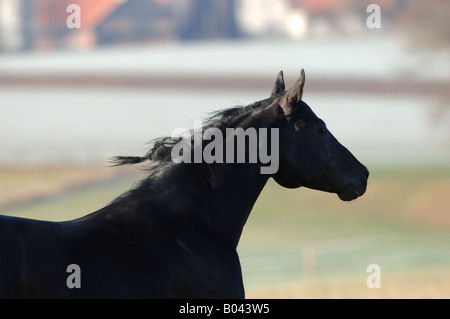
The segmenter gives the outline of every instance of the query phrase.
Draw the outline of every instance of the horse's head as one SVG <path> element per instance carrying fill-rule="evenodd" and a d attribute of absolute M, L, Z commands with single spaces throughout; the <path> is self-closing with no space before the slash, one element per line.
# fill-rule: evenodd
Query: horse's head
<path fill-rule="evenodd" d="M 294 188 L 302 186 L 319 190 L 336 193 L 341 200 L 347 201 L 355 199 L 365 193 L 369 173 L 366 167 L 359 162 L 344 146 L 340 144 L 327 128 L 323 120 L 317 117 L 311 109 L 302 99 L 303 88 L 305 81 L 305 75 L 302 69 L 301 75 L 293 87 L 285 92 L 283 74 L 279 72 L 272 94 L 275 98 L 272 106 L 277 108 L 281 119 L 279 135 L 279 170 L 273 177 L 280 185 L 290 188 Z"/>

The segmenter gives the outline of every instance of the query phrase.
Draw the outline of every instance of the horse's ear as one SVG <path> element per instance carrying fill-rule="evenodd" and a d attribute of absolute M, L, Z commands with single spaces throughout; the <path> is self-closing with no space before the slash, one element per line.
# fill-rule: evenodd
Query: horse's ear
<path fill-rule="evenodd" d="M 287 91 L 280 102 L 280 105 L 286 115 L 290 114 L 290 113 L 295 107 L 297 103 L 301 101 L 303 92 L 303 88 L 305 83 L 305 73 L 303 68 L 301 72 L 299 79 L 295 82 L 294 86 Z"/>
<path fill-rule="evenodd" d="M 283 71 L 280 71 L 277 76 L 276 81 L 272 90 L 271 96 L 274 96 L 285 91 L 285 85 L 284 80 Z"/>

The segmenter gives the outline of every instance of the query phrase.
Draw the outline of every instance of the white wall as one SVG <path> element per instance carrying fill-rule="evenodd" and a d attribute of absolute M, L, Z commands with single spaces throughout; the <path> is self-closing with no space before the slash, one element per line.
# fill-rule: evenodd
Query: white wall
<path fill-rule="evenodd" d="M 13 50 L 22 48 L 23 42 L 21 16 L 21 10 L 20 6 L 21 2 L 17 0 L 0 0 L 0 49 Z"/>

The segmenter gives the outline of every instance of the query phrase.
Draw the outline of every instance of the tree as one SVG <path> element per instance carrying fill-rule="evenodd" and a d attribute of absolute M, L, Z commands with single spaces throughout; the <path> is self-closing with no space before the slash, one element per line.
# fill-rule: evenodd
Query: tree
<path fill-rule="evenodd" d="M 400 20 L 401 27 L 406 36 L 411 48 L 417 51 L 419 54 L 428 53 L 444 56 L 447 61 L 442 67 L 446 67 L 448 87 L 450 87 L 450 20 L 448 16 L 450 12 L 450 1 L 446 0 L 431 0 L 427 1 L 419 0 L 410 0 L 409 5 L 406 9 Z M 433 118 L 437 120 L 444 119 L 446 115 L 450 115 L 450 90 L 442 90 L 437 98 L 438 102 L 435 109 Z"/>
<path fill-rule="evenodd" d="M 401 22 L 404 29 L 417 48 L 432 50 L 446 51 L 450 56 L 450 20 L 448 17 L 450 10 L 450 1 L 446 0 L 431 0 L 427 1 L 419 0 L 410 0 L 410 3 L 405 12 L 401 18 Z"/>

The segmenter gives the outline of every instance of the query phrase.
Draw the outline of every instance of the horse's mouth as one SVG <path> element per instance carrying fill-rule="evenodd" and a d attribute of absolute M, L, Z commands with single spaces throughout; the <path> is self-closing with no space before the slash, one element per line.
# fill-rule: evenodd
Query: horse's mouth
<path fill-rule="evenodd" d="M 350 201 L 355 199 L 364 194 L 365 190 L 359 191 L 350 185 L 347 185 L 343 190 L 337 193 L 338 196 L 341 200 L 346 201 Z"/>

